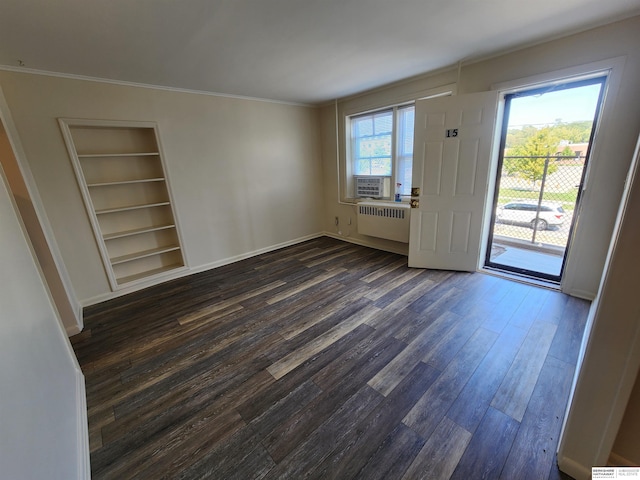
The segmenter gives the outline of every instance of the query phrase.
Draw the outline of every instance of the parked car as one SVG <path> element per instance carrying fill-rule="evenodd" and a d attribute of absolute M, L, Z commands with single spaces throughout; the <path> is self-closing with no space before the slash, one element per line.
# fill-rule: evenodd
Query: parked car
<path fill-rule="evenodd" d="M 550 226 L 559 226 L 563 224 L 564 220 L 565 212 L 561 205 L 547 202 L 541 204 L 536 224 L 536 213 L 538 209 L 538 202 L 517 201 L 508 203 L 498 208 L 496 214 L 497 221 L 501 223 L 526 224 L 533 228 L 537 226 L 537 230 L 545 230 Z"/>

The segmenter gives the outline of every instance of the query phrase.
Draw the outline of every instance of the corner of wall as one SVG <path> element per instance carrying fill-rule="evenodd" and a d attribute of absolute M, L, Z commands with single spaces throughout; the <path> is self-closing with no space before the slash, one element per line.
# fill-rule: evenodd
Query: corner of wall
<path fill-rule="evenodd" d="M 23 148 L 22 143 L 3 92 L 0 85 L 0 129 L 4 134 L 7 141 L 6 159 L 12 167 L 14 182 L 17 186 L 19 193 L 12 192 L 17 202 L 18 210 L 27 237 L 36 254 L 38 264 L 63 326 L 68 336 L 78 333 L 83 329 L 82 308 L 77 298 L 57 244 L 36 185 Z M 48 255 L 44 261 L 40 260 L 39 254 Z M 44 270 L 47 266 L 51 267 L 48 274 Z M 11 177 L 8 185 L 12 188 Z M 36 245 L 41 245 L 38 253 Z M 55 269 L 55 280 L 52 273 Z M 36 223 L 38 228 L 33 228 Z"/>
<path fill-rule="evenodd" d="M 82 309 L 83 308 L 79 307 L 80 313 L 76 317 L 76 323 L 70 325 L 63 322 L 66 333 L 68 337 L 71 337 L 80 333 L 81 333 L 84 327 L 83 322 L 82 313 Z"/>
<path fill-rule="evenodd" d="M 574 297 L 575 297 L 589 301 L 594 301 L 596 296 L 593 292 L 581 289 L 571 289 L 573 288 L 564 289 L 563 287 L 562 292 Z"/>
<path fill-rule="evenodd" d="M 609 457 L 609 464 L 616 466 L 633 467 L 637 464 L 621 455 L 618 454 L 612 451 Z"/>

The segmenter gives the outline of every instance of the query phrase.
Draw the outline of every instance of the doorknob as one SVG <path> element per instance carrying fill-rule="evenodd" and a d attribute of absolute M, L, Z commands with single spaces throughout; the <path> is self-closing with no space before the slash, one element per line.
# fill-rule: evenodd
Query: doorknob
<path fill-rule="evenodd" d="M 411 188 L 411 192 L 410 207 L 413 208 L 419 208 L 419 205 L 420 187 L 413 187 Z"/>

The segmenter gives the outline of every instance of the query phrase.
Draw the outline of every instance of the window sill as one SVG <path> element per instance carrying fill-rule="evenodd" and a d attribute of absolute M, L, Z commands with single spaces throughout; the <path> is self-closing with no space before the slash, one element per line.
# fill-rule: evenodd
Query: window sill
<path fill-rule="evenodd" d="M 388 205 L 409 205 L 408 197 L 400 202 L 397 202 L 392 199 L 384 198 L 380 199 L 372 198 L 358 197 L 360 198 L 348 198 L 344 199 L 339 203 L 354 205 L 364 202 L 374 202 L 383 204 Z"/>

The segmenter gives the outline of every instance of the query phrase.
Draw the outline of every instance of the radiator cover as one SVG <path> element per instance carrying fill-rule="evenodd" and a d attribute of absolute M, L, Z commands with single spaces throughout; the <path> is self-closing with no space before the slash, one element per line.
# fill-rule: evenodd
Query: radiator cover
<path fill-rule="evenodd" d="M 357 230 L 359 234 L 382 238 L 404 243 L 409 243 L 410 205 L 399 203 L 366 201 L 358 203 L 357 212 Z"/>

